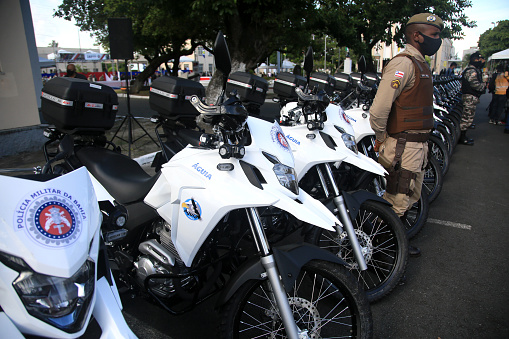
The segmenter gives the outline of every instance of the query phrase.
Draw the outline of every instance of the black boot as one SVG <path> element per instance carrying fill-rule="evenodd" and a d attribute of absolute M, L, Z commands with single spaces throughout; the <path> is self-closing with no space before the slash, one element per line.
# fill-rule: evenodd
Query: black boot
<path fill-rule="evenodd" d="M 461 133 L 458 144 L 469 145 L 474 145 L 474 140 L 466 136 L 466 131 L 461 131 Z"/>

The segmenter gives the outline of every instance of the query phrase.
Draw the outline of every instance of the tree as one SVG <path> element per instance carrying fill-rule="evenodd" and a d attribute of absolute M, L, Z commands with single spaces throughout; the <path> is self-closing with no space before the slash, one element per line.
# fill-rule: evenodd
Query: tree
<path fill-rule="evenodd" d="M 471 6 L 470 0 L 416 0 L 362 0 L 358 1 L 344 0 L 323 0 L 320 6 L 320 16 L 322 20 L 315 23 L 317 27 L 337 40 L 343 46 L 350 47 L 357 55 L 366 55 L 368 66 L 372 64 L 371 50 L 379 42 L 390 43 L 395 40 L 401 46 L 404 41 L 404 32 L 402 28 L 412 15 L 423 12 L 432 12 L 439 16 L 445 23 L 445 28 L 441 36 L 453 39 L 459 39 L 463 36 L 462 27 L 475 27 L 475 22 L 468 19 L 464 13 L 464 9 Z M 396 25 L 396 32 L 392 32 L 393 25 Z"/>
<path fill-rule="evenodd" d="M 486 31 L 479 36 L 478 46 L 482 55 L 488 57 L 495 53 L 509 48 L 509 20 L 504 20 L 498 22 L 497 26 L 492 29 L 491 28 Z"/>

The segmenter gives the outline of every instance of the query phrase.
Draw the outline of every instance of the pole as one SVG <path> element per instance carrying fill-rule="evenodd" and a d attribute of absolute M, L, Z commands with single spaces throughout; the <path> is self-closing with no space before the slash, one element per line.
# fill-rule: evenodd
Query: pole
<path fill-rule="evenodd" d="M 277 68 L 277 74 L 281 73 L 280 72 L 281 63 L 280 62 L 280 51 L 277 51 L 277 65 L 276 70 Z"/>
<path fill-rule="evenodd" d="M 327 41 L 326 43 L 327 36 L 325 36 L 325 40 L 324 55 L 324 72 L 326 69 L 326 58 L 327 52 L 326 54 Z"/>

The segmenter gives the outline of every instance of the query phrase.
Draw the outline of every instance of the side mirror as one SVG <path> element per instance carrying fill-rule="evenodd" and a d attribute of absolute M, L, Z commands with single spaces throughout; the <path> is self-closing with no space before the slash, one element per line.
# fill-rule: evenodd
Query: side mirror
<path fill-rule="evenodd" d="M 366 71 L 367 67 L 366 60 L 364 56 L 365 55 L 361 55 L 358 60 L 358 65 L 360 73 L 364 74 Z"/>
<path fill-rule="evenodd" d="M 214 56 L 216 67 L 218 70 L 222 72 L 224 77 L 228 77 L 228 76 L 231 71 L 231 60 L 229 50 L 224 37 L 223 32 L 219 31 L 216 38 L 214 45 Z"/>
<path fill-rule="evenodd" d="M 313 69 L 313 50 L 311 46 L 310 46 L 307 51 L 305 56 L 304 63 L 304 69 L 309 77 Z"/>

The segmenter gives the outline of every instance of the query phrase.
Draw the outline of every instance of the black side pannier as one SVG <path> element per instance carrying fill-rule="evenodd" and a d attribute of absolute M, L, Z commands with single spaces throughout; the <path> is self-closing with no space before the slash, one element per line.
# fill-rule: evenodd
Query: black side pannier
<path fill-rule="evenodd" d="M 361 80 L 362 74 L 357 72 L 354 72 L 349 75 L 351 76 L 354 87 L 357 87 L 358 84 Z"/>
<path fill-rule="evenodd" d="M 320 72 L 313 72 L 315 73 L 311 73 L 310 79 L 309 86 L 310 89 L 320 91 L 320 90 L 324 90 L 328 95 L 332 94 L 335 88 L 336 82 L 335 78 L 329 74 Z"/>
<path fill-rule="evenodd" d="M 352 85 L 352 80 L 349 74 L 341 72 L 334 74 L 334 79 L 335 77 L 336 83 L 335 90 L 342 91 L 346 91 L 351 89 Z"/>
<path fill-rule="evenodd" d="M 305 89 L 307 82 L 306 78 L 301 76 L 286 72 L 283 72 L 278 74 L 274 82 L 274 87 L 273 89 L 275 94 L 281 97 L 291 99 L 297 99 L 297 96 L 295 92 L 295 88 L 299 88 L 303 90 Z"/>
<path fill-rule="evenodd" d="M 256 75 L 245 72 L 235 72 L 230 74 L 227 81 L 226 92 L 229 94 L 235 90 L 240 97 L 241 101 L 246 102 L 256 103 L 261 105 L 264 103 L 269 86 L 266 80 Z"/>
<path fill-rule="evenodd" d="M 205 97 L 205 88 L 198 82 L 191 80 L 173 76 L 162 76 L 153 81 L 150 88 L 149 99 L 150 108 L 156 111 L 164 117 L 174 120 L 181 118 L 190 118 L 194 119 L 199 114 L 190 101 L 192 95 L 197 95 L 203 101 Z"/>
<path fill-rule="evenodd" d="M 90 82 L 86 80 L 64 77 L 58 77 L 50 80 L 43 86 L 41 98 L 41 109 L 42 117 L 49 123 L 54 125 L 57 129 L 67 133 L 91 132 L 93 133 L 106 131 L 113 127 L 118 109 L 118 96 L 111 87 L 100 84 Z"/>
<path fill-rule="evenodd" d="M 378 73 L 374 73 L 370 72 L 364 74 L 367 86 L 372 87 L 379 82 L 379 78 L 377 74 Z"/>

